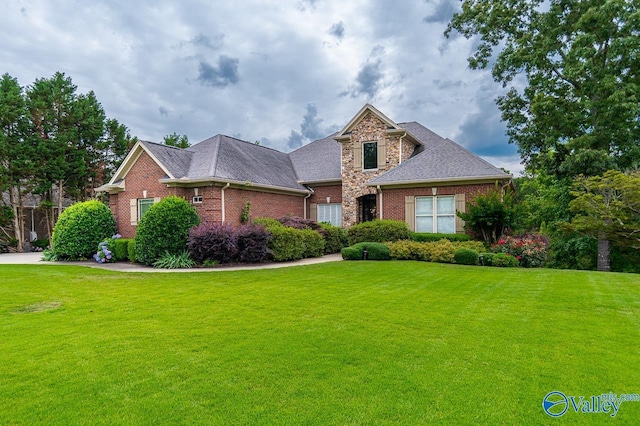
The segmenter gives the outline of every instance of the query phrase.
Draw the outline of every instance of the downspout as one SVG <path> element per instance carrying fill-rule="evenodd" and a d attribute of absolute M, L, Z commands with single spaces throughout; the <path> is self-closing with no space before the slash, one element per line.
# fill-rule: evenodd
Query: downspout
<path fill-rule="evenodd" d="M 221 223 L 224 224 L 225 222 L 225 190 L 231 185 L 229 181 L 221 190 Z"/>
<path fill-rule="evenodd" d="M 378 195 L 379 193 L 380 204 L 380 208 L 379 219 L 382 220 L 383 218 L 383 197 L 382 190 L 379 184 L 378 186 L 377 184 L 376 188 Z"/>
<path fill-rule="evenodd" d="M 311 197 L 314 193 L 314 191 L 309 187 L 307 187 L 308 191 L 309 191 L 308 195 L 304 198 L 304 216 L 303 214 L 305 221 L 307 218 L 307 199 Z"/>
<path fill-rule="evenodd" d="M 403 163 L 402 162 L 403 156 L 403 138 L 407 136 L 406 131 L 400 138 L 400 149 L 399 160 L 399 164 Z M 378 187 L 379 189 L 379 186 Z"/>

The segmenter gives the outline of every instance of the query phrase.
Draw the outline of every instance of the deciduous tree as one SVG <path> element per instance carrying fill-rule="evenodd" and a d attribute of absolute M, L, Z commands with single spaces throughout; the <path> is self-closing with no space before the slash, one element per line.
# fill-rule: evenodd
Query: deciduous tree
<path fill-rule="evenodd" d="M 491 66 L 494 79 L 509 88 L 508 93 L 498 99 L 498 105 L 507 124 L 510 140 L 518 145 L 519 151 L 526 164 L 542 168 L 552 176 L 573 178 L 579 174 L 590 176 L 601 174 L 610 169 L 623 169 L 638 165 L 640 157 L 640 74 L 640 17 L 638 0 L 599 0 L 579 1 L 557 0 L 465 0 L 462 4 L 462 11 L 454 15 L 445 34 L 457 29 L 466 38 L 477 37 L 480 41 L 469 60 L 470 68 L 486 68 Z"/>
<path fill-rule="evenodd" d="M 611 241 L 619 245 L 632 247 L 640 250 L 640 172 L 626 173 L 615 171 L 608 171 L 603 176 L 583 177 L 577 179 L 572 193 L 575 197 L 570 204 L 570 208 L 576 215 L 571 222 L 571 228 L 599 240 L 598 265 L 598 270 L 610 270 L 609 258 L 611 253 L 607 242 Z"/>

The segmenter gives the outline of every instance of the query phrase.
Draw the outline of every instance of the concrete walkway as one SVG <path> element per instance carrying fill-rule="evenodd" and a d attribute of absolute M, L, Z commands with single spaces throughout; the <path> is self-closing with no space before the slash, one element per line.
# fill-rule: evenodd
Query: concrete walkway
<path fill-rule="evenodd" d="M 207 272 L 272 269 L 294 266 L 310 265 L 329 262 L 342 261 L 341 254 L 333 254 L 315 258 L 311 258 L 288 262 L 278 262 L 235 266 L 219 266 L 212 268 L 168 269 L 158 269 L 138 264 L 134 264 L 127 262 L 122 262 L 99 264 L 94 261 L 70 262 L 45 262 L 41 261 L 42 253 L 10 253 L 0 254 L 0 265 L 7 264 L 38 265 L 69 265 L 89 267 L 107 270 L 125 272 L 156 272 L 160 273 L 175 272 Z"/>

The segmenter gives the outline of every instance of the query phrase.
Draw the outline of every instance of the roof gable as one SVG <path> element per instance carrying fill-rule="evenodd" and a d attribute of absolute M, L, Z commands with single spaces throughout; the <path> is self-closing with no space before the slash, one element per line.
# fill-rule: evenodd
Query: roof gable
<path fill-rule="evenodd" d="M 365 104 L 362 108 L 351 120 L 335 137 L 337 139 L 341 139 L 349 136 L 348 135 L 367 114 L 370 113 L 377 117 L 381 121 L 386 124 L 389 129 L 400 130 L 400 127 L 396 123 L 374 107 L 369 104 Z"/>
<path fill-rule="evenodd" d="M 129 171 L 133 166 L 143 152 L 146 152 L 152 159 L 166 174 L 170 178 L 178 178 L 184 176 L 185 167 L 189 162 L 192 154 L 190 151 L 146 141 L 139 140 L 133 147 L 111 179 L 109 184 L 113 185 L 116 182 L 124 179 Z"/>

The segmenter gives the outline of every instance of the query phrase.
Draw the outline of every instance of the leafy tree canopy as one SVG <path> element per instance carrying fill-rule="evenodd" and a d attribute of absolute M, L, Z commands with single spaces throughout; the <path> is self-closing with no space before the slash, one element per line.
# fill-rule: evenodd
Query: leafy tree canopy
<path fill-rule="evenodd" d="M 180 148 L 189 148 L 190 144 L 186 135 L 179 135 L 175 132 L 165 136 L 163 141 L 165 145 L 172 146 Z"/>
<path fill-rule="evenodd" d="M 640 249 L 640 172 L 626 173 L 615 171 L 608 171 L 603 176 L 583 177 L 577 180 L 572 193 L 575 197 L 570 204 L 570 208 L 576 215 L 571 222 L 570 228 L 594 238 L 605 238 L 618 244 Z"/>
<path fill-rule="evenodd" d="M 454 29 L 467 38 L 478 37 L 479 42 L 468 62 L 473 69 L 491 67 L 494 79 L 509 88 L 508 93 L 497 100 L 506 124 L 511 141 L 517 144 L 524 163 L 546 170 L 552 176 L 573 178 L 581 173 L 590 176 L 601 174 L 610 169 L 624 169 L 640 165 L 640 75 L 640 17 L 638 0 L 598 0 L 580 1 L 554 0 L 464 0 L 461 12 L 455 14 L 446 31 L 448 36 Z"/>

